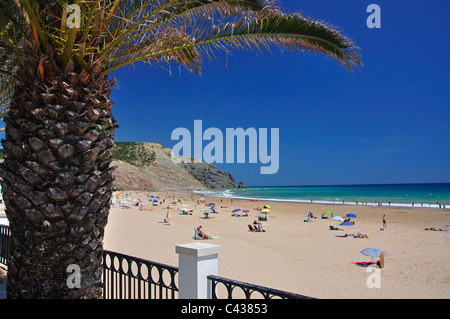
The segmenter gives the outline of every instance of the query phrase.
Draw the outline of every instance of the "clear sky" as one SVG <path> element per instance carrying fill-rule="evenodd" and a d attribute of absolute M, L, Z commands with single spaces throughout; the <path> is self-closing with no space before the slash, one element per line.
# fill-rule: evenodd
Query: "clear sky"
<path fill-rule="evenodd" d="M 261 164 L 216 164 L 222 170 L 230 172 L 238 182 L 242 180 L 248 185 L 309 185 L 450 182 L 450 55 L 450 0 L 436 0 L 430 2 L 419 0 L 370 1 L 352 0 L 319 0 L 309 1 L 285 0 L 280 2 L 288 12 L 301 11 L 305 15 L 323 20 L 337 27 L 356 42 L 362 50 L 364 68 L 353 73 L 349 72 L 332 59 L 320 55 L 294 54 L 273 49 L 273 54 L 256 55 L 248 52 L 235 52 L 226 59 L 225 54 L 217 54 L 218 62 L 205 62 L 201 77 L 174 66 L 171 75 L 165 70 L 139 64 L 135 69 L 121 69 L 116 74 L 120 89 L 113 92 L 115 116 L 121 126 L 116 133 L 116 141 L 154 141 L 171 148 L 179 141 L 171 140 L 171 132 L 178 127 L 185 127 L 193 133 L 195 119 L 202 120 L 203 128 L 216 127 L 225 133 L 226 128 L 279 128 L 279 171 L 272 175 L 260 175 Z M 381 9 L 381 28 L 367 28 L 367 6 L 372 3 L 378 4 Z"/>
<path fill-rule="evenodd" d="M 201 77 L 173 65 L 171 74 L 164 70 L 144 65 L 118 70 L 116 74 L 119 89 L 112 92 L 115 116 L 121 126 L 116 132 L 116 141 L 150 141 L 172 148 L 178 141 L 170 140 L 173 129 L 184 127 L 193 132 L 194 120 L 202 120 L 203 128 L 216 127 L 225 133 L 226 128 L 279 128 L 279 171 L 272 175 L 260 175 L 261 164 L 216 164 L 222 170 L 230 172 L 238 182 L 242 180 L 248 185 L 313 185 L 436 182 L 450 182 L 450 55 L 450 0 L 425 1 L 421 0 L 314 0 L 309 1 L 280 0 L 286 11 L 302 11 L 304 15 L 320 19 L 336 26 L 359 45 L 362 51 L 364 68 L 353 73 L 349 72 L 332 59 L 321 55 L 294 54 L 273 49 L 273 54 L 256 55 L 249 52 L 233 52 L 226 60 L 226 54 L 217 54 L 218 63 L 205 61 Z M 381 11 L 381 29 L 369 29 L 366 24 L 368 4 L 379 4 Z"/>

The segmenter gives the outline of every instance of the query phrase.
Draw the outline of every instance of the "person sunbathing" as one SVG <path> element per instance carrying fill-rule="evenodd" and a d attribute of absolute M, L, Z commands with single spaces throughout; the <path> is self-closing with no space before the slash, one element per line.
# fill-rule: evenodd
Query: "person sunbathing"
<path fill-rule="evenodd" d="M 262 228 L 262 224 L 259 222 L 255 220 L 254 219 L 253 225 L 248 225 L 249 229 L 254 232 L 264 232 L 266 231 Z"/>
<path fill-rule="evenodd" d="M 198 235 L 200 238 L 205 239 L 211 239 L 213 238 L 209 236 L 201 230 L 202 226 L 200 225 L 197 229 Z"/>
<path fill-rule="evenodd" d="M 265 232 L 265 231 L 262 226 L 261 222 L 257 222 L 256 219 L 253 224 L 254 224 L 254 228 L 255 227 L 257 232 Z"/>

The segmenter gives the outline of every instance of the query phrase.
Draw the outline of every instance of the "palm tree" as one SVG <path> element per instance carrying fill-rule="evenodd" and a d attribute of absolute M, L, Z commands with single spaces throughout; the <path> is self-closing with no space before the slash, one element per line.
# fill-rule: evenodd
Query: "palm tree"
<path fill-rule="evenodd" d="M 320 52 L 335 59 L 349 70 L 361 67 L 359 49 L 346 37 L 329 25 L 304 17 L 298 13 L 283 13 L 276 1 L 268 0 L 75 0 L 69 6 L 65 0 L 3 0 L 0 4 L 0 98 L 6 138 L 2 141 L 5 157 L 1 173 L 6 210 L 12 233 L 7 292 L 9 298 L 98 298 L 102 296 L 101 282 L 104 227 L 107 223 L 113 178 L 112 156 L 115 130 L 118 126 L 113 116 L 110 95 L 114 79 L 108 77 L 115 69 L 139 62 L 163 66 L 178 65 L 198 74 L 201 69 L 203 58 L 213 59 L 215 52 L 221 51 L 227 53 L 234 49 L 247 49 L 255 51 L 269 51 L 274 47 L 299 52 Z M 66 280 L 68 276 L 67 267 L 73 263 L 81 269 L 81 288 L 69 290 Z"/>

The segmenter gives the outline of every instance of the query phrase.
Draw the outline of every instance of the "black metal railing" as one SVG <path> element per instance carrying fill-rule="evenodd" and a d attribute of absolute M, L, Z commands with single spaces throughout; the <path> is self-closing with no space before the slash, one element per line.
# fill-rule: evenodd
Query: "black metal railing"
<path fill-rule="evenodd" d="M 0 225 L 0 264 L 7 266 L 7 264 L 9 256 L 10 236 L 10 227 L 5 225 Z"/>
<path fill-rule="evenodd" d="M 211 283 L 212 287 L 212 299 L 219 299 L 217 294 L 220 294 L 220 299 L 314 299 L 314 298 L 298 294 L 288 292 L 265 287 L 251 284 L 221 277 L 212 275 L 207 277 Z M 217 292 L 221 287 L 225 287 L 225 291 Z M 224 297 L 222 293 L 227 294 Z"/>
<path fill-rule="evenodd" d="M 103 282 L 104 286 L 103 297 L 107 299 L 178 299 L 178 268 L 115 252 L 104 250 L 103 261 Z M 283 299 L 313 299 L 311 297 L 255 285 L 212 275 L 207 277 L 212 286 L 212 299 L 218 299 L 218 293 L 222 299 L 274 299 L 278 298 Z M 10 226 L 0 225 L 0 264 L 7 265 L 9 255 L 10 239 Z"/>
<path fill-rule="evenodd" d="M 176 299 L 178 296 L 177 280 L 178 268 L 110 251 L 105 250 L 103 257 L 103 273 L 104 295 L 104 299 Z"/>

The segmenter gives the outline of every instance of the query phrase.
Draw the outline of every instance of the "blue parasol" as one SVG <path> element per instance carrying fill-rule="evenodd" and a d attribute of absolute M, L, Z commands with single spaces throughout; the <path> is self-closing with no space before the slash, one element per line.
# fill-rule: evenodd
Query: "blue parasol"
<path fill-rule="evenodd" d="M 344 222 L 339 225 L 343 226 L 354 226 L 354 223 L 352 222 Z"/>
<path fill-rule="evenodd" d="M 354 214 L 347 214 L 346 217 L 355 218 L 358 216 Z"/>
<path fill-rule="evenodd" d="M 354 223 L 352 222 L 344 222 L 338 225 L 342 226 L 354 226 Z M 348 232 L 348 229 L 347 230 Z"/>
<path fill-rule="evenodd" d="M 372 248 L 367 248 L 363 250 L 362 249 L 361 254 L 362 254 L 366 256 L 375 257 L 379 257 L 381 254 L 386 255 L 385 252 L 381 251 L 380 249 Z"/>

